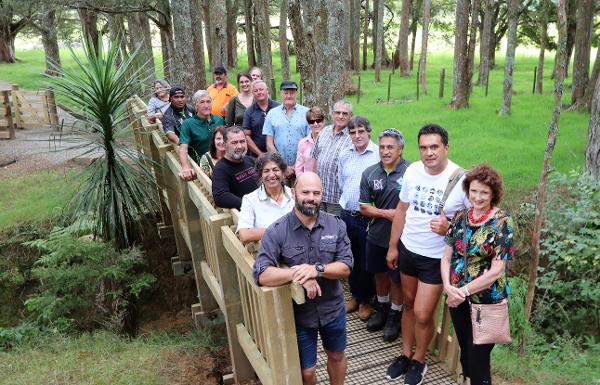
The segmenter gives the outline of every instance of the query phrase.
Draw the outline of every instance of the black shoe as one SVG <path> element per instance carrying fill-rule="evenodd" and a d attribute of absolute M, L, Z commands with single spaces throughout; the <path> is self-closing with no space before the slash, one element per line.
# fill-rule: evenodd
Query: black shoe
<path fill-rule="evenodd" d="M 367 324 L 367 330 L 371 332 L 382 330 L 386 322 L 390 307 L 390 303 L 382 303 L 384 304 L 377 303 L 375 307 L 376 312 L 369 320 Z"/>
<path fill-rule="evenodd" d="M 423 384 L 424 377 L 426 373 L 428 368 L 425 363 L 421 363 L 415 360 L 412 360 L 404 379 L 404 385 L 419 385 Z"/>
<path fill-rule="evenodd" d="M 400 355 L 399 357 L 395 359 L 393 363 L 387 368 L 386 374 L 386 378 L 390 380 L 395 380 L 406 373 L 409 367 L 412 362 L 412 360 L 404 355 Z"/>
<path fill-rule="evenodd" d="M 385 326 L 383 330 L 383 340 L 386 342 L 391 342 L 397 339 L 399 335 L 401 327 L 401 322 L 402 312 L 397 310 L 390 310 L 388 314 L 387 320 Z"/>

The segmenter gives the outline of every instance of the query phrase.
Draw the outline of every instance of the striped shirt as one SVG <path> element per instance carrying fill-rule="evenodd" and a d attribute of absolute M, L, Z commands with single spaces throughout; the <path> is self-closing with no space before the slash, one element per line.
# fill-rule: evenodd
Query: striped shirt
<path fill-rule="evenodd" d="M 334 125 L 329 125 L 322 129 L 318 136 L 311 154 L 312 158 L 316 159 L 317 163 L 317 174 L 321 177 L 323 184 L 323 202 L 328 203 L 338 203 L 341 195 L 341 193 L 338 183 L 338 161 L 341 151 L 352 146 L 352 142 L 347 127 L 338 133 L 334 134 Z"/>
<path fill-rule="evenodd" d="M 339 157 L 338 168 L 338 175 L 339 185 L 341 192 L 339 203 L 343 209 L 351 211 L 359 211 L 360 184 L 363 171 L 372 165 L 376 164 L 380 160 L 378 146 L 370 140 L 366 149 L 360 154 L 354 146 L 347 149 L 343 150 Z"/>

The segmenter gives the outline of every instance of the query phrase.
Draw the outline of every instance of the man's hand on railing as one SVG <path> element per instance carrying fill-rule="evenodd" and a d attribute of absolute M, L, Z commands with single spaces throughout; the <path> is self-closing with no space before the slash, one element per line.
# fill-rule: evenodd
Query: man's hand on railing
<path fill-rule="evenodd" d="M 315 278 L 314 278 L 306 280 L 302 285 L 306 291 L 307 296 L 309 299 L 313 299 L 317 296 L 321 296 L 322 292 L 320 287 Z"/>
<path fill-rule="evenodd" d="M 317 269 L 316 271 L 315 265 L 307 264 L 302 264 L 300 265 L 296 265 L 290 267 L 294 272 L 292 277 L 293 281 L 300 283 L 302 286 L 308 280 L 317 278 L 318 274 Z"/>
<path fill-rule="evenodd" d="M 194 169 L 190 168 L 183 168 L 180 173 L 180 177 L 184 180 L 186 181 L 190 181 L 194 179 L 196 175 Z"/>

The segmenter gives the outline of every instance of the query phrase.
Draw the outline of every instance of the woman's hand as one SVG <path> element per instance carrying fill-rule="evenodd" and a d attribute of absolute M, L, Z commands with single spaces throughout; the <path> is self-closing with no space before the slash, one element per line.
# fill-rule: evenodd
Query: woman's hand
<path fill-rule="evenodd" d="M 448 306 L 453 308 L 458 306 L 465 301 L 465 297 L 463 292 L 464 291 L 460 289 L 450 285 L 446 286 L 444 286 L 444 289 L 447 295 L 447 299 L 446 302 Z"/>

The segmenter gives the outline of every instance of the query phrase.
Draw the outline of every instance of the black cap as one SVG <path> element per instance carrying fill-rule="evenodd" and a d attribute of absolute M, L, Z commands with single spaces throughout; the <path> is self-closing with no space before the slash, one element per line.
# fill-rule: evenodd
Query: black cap
<path fill-rule="evenodd" d="M 280 90 L 290 89 L 293 90 L 297 90 L 298 88 L 297 83 L 293 81 L 289 80 L 285 80 L 287 81 L 283 81 L 280 86 Z"/>
<path fill-rule="evenodd" d="M 178 93 L 185 95 L 185 91 L 184 88 L 178 85 L 172 85 L 169 92 L 170 96 L 171 97 L 177 94 Z"/>
<path fill-rule="evenodd" d="M 213 71 L 213 73 L 222 73 L 226 74 L 227 72 L 226 68 L 224 66 L 220 65 L 221 66 L 216 66 Z"/>

